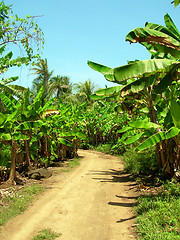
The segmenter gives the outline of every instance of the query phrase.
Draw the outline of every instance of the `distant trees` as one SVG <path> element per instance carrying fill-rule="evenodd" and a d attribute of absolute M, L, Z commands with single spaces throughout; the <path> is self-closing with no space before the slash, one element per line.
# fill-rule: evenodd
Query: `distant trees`
<path fill-rule="evenodd" d="M 49 71 L 48 66 L 47 59 L 39 59 L 39 61 L 33 65 L 34 66 L 30 69 L 35 72 L 32 73 L 38 76 L 34 79 L 33 84 L 32 90 L 33 90 L 35 95 L 37 95 L 38 92 L 43 85 L 44 92 L 43 99 L 43 106 L 45 103 L 45 99 L 47 96 L 48 95 L 49 81 L 51 78 L 53 73 L 53 69 L 52 71 Z"/>
<path fill-rule="evenodd" d="M 61 101 L 66 101 L 68 98 L 72 93 L 73 84 L 71 82 L 70 84 L 70 79 L 66 76 L 62 76 L 59 75 L 52 77 L 49 82 L 49 94 L 54 95 L 56 96 L 57 100 L 61 99 Z"/>
<path fill-rule="evenodd" d="M 94 101 L 91 99 L 91 95 L 94 93 L 95 87 L 94 83 L 90 80 L 86 80 L 83 84 L 82 82 L 80 83 L 75 85 L 76 97 L 79 102 L 81 102 L 81 103 L 86 101 L 89 105 L 90 104 Z"/>
<path fill-rule="evenodd" d="M 34 96 L 36 96 L 43 85 L 44 92 L 43 103 L 44 106 L 46 100 L 47 100 L 55 96 L 58 102 L 59 100 L 64 103 L 73 103 L 73 104 L 86 102 L 90 105 L 93 101 L 90 96 L 94 93 L 95 88 L 95 84 L 90 80 L 86 80 L 85 83 L 81 82 L 77 84 L 72 84 L 70 81 L 69 77 L 65 76 L 57 75 L 58 76 L 53 76 L 53 70 L 49 71 L 47 60 L 48 59 L 39 59 L 37 63 L 35 63 L 31 69 L 31 70 L 35 72 L 31 73 L 37 75 L 37 76 L 33 81 L 32 89 L 31 91 Z"/>

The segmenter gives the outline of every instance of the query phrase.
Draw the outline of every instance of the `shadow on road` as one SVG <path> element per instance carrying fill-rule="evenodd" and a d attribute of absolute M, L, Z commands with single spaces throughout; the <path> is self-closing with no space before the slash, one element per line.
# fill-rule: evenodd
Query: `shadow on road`
<path fill-rule="evenodd" d="M 133 207 L 137 204 L 135 203 L 129 203 L 125 202 L 127 203 L 121 202 L 122 203 L 118 202 L 110 202 L 107 204 L 115 206 L 128 207 Z"/>
<path fill-rule="evenodd" d="M 118 220 L 120 221 L 116 221 L 116 223 L 120 223 L 131 220 L 136 218 L 136 216 L 134 216 L 129 218 L 123 219 Z"/>
<path fill-rule="evenodd" d="M 123 183 L 132 182 L 129 186 L 134 186 L 138 184 L 134 183 L 133 183 L 133 179 L 134 180 L 132 175 L 127 173 L 126 171 L 122 170 L 120 171 L 112 169 L 107 170 L 109 171 L 93 171 L 93 170 L 89 172 L 89 175 L 93 175 L 96 176 L 96 175 L 99 177 L 94 177 L 91 179 L 98 180 L 101 182 L 110 182 L 119 183 L 117 182 Z"/>
<path fill-rule="evenodd" d="M 101 182 L 108 183 L 121 183 L 124 185 L 128 186 L 128 189 L 130 189 L 126 191 L 127 195 L 125 194 L 127 196 L 119 195 L 115 195 L 117 201 L 112 201 L 108 202 L 107 204 L 110 206 L 119 207 L 132 208 L 136 205 L 136 201 L 137 197 L 133 195 L 129 196 L 129 190 L 133 189 L 137 189 L 137 185 L 138 185 L 135 181 L 133 175 L 129 174 L 124 170 L 120 170 L 110 169 L 108 170 L 101 171 L 93 170 L 91 171 L 87 174 L 92 176 L 92 179 L 97 180 Z M 116 221 L 116 223 L 121 223 L 123 222 L 132 220 L 136 218 L 136 216 L 131 216 L 133 217 L 125 218 L 121 219 Z M 114 200 L 114 196 L 113 197 L 112 195 L 113 199 Z"/>

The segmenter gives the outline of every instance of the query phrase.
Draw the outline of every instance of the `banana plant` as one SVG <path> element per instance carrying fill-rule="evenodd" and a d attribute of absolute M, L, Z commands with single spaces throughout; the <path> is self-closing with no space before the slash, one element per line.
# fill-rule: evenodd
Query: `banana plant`
<path fill-rule="evenodd" d="M 169 150 L 169 145 L 168 145 L 173 137 L 178 136 L 179 132 L 172 120 L 172 115 L 170 109 L 171 102 L 179 96 L 179 74 L 180 62 L 178 61 L 180 54 L 180 34 L 172 20 L 168 14 L 164 16 L 166 27 L 156 24 L 146 23 L 145 28 L 139 28 L 132 30 L 125 39 L 131 43 L 138 42 L 145 46 L 152 56 L 152 59 L 148 60 L 130 62 L 126 65 L 114 69 L 89 61 L 88 65 L 95 70 L 103 74 L 107 80 L 120 84 L 121 84 L 118 90 L 113 88 L 101 90 L 96 93 L 96 98 L 106 96 L 110 97 L 119 94 L 121 101 L 126 102 L 129 97 L 133 96 L 138 102 L 142 104 L 143 109 L 148 110 L 149 122 L 140 120 L 146 128 L 150 129 L 150 122 L 156 125 L 152 134 L 147 140 L 138 147 L 139 151 L 156 144 L 157 155 L 160 168 L 161 167 L 167 171 L 172 175 L 172 171 L 173 167 L 170 161 L 166 160 L 169 154 L 165 151 L 167 146 Z M 132 137 L 128 142 L 131 143 L 141 138 L 146 134 L 141 132 L 137 135 Z M 134 123 L 134 127 L 142 129 L 138 123 Z"/>

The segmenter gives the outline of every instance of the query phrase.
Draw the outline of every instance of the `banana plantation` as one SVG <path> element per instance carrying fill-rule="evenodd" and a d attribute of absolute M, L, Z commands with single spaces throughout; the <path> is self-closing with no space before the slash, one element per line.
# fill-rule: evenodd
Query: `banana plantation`
<path fill-rule="evenodd" d="M 91 68 L 103 74 L 108 81 L 116 83 L 113 87 L 95 90 L 94 84 L 89 80 L 79 84 L 72 84 L 67 76 L 53 76 L 53 71 L 48 69 L 47 59 L 40 59 L 40 49 L 44 41 L 43 34 L 33 17 L 27 16 L 24 20 L 14 15 L 10 7 L 1 2 L 0 21 L 1 30 L 0 41 L 0 70 L 2 74 L 10 68 L 24 64 L 29 66 L 31 72 L 35 77 L 32 88 L 28 89 L 14 84 L 18 77 L 12 77 L 7 79 L 1 78 L 0 85 L 0 180 L 14 182 L 17 170 L 20 174 L 29 170 L 41 167 L 47 168 L 57 162 L 77 156 L 77 148 L 89 148 L 108 143 L 117 154 L 122 154 L 128 146 L 139 152 L 155 146 L 157 159 L 157 167 L 163 173 L 165 177 L 170 178 L 177 174 L 180 167 L 180 77 L 180 34 L 169 14 L 164 15 L 164 26 L 154 23 L 148 23 L 143 27 L 134 29 L 127 34 L 126 41 L 140 44 L 150 52 L 152 58 L 142 61 L 129 61 L 127 65 L 111 68 L 91 61 L 87 62 Z M 8 51 L 11 45 L 13 50 L 18 45 L 24 52 L 23 57 L 19 56 L 14 57 L 13 51 Z"/>

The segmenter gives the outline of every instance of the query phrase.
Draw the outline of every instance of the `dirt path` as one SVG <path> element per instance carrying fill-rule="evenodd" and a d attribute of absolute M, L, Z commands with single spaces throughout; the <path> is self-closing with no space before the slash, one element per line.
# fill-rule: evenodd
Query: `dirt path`
<path fill-rule="evenodd" d="M 0 238 L 4 240 L 31 240 L 36 233 L 45 228 L 49 228 L 54 231 L 63 234 L 56 239 L 66 240 L 130 240 L 134 239 L 132 225 L 134 223 L 135 217 L 131 209 L 134 204 L 134 200 L 135 194 L 134 190 L 135 183 L 131 182 L 128 175 L 123 173 L 123 165 L 119 158 L 113 156 L 100 153 L 80 150 L 78 155 L 82 156 L 81 164 L 68 173 L 59 173 L 47 180 L 48 190 L 32 204 L 27 211 L 13 220 L 9 221 L 3 229 Z"/>

